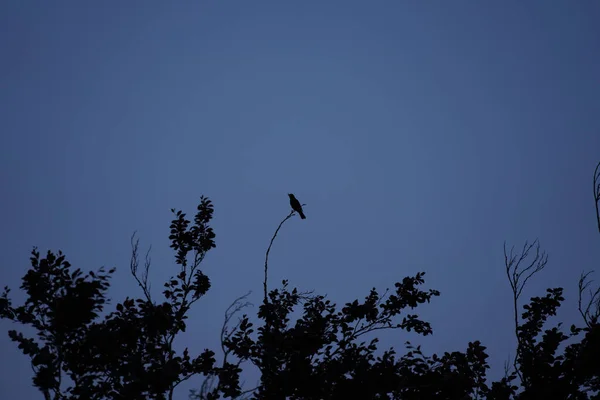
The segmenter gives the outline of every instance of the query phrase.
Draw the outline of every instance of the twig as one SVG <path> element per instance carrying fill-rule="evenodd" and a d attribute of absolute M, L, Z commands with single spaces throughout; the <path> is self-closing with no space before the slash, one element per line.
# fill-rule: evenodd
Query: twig
<path fill-rule="evenodd" d="M 144 268 L 144 272 L 140 280 L 137 274 L 139 265 L 138 256 L 139 239 L 134 241 L 136 234 L 135 230 L 131 237 L 132 253 L 130 263 L 130 270 L 136 281 L 143 291 L 149 303 L 152 303 L 149 284 L 148 281 L 148 276 L 151 263 L 150 253 L 151 249 L 151 245 L 146 254 Z"/>
<path fill-rule="evenodd" d="M 518 301 L 527 281 L 535 274 L 544 269 L 549 258 L 545 252 L 540 252 L 540 246 L 538 238 L 533 243 L 529 244 L 526 240 L 520 255 L 514 254 L 514 245 L 511 249 L 509 254 L 507 254 L 506 245 L 506 241 L 504 244 L 504 252 L 506 272 L 513 294 L 513 307 L 515 330 L 515 334 L 518 342 L 516 354 L 514 360 L 513 365 L 522 382 L 523 377 L 517 365 L 521 350 L 522 343 L 519 334 Z M 529 257 L 529 252 L 535 245 L 536 249 L 536 255 L 526 268 L 520 269 L 521 263 Z M 524 274 L 525 278 L 521 280 Z"/>
<path fill-rule="evenodd" d="M 230 332 L 227 328 L 232 317 L 244 308 L 252 305 L 252 303 L 248 302 L 241 303 L 241 301 L 247 298 L 252 292 L 248 291 L 246 294 L 235 299 L 233 303 L 228 307 L 225 313 L 224 323 L 223 323 L 221 331 L 221 347 L 224 354 L 223 365 L 224 366 L 227 360 L 227 356 L 229 355 L 230 351 L 225 348 L 225 340 L 230 338 L 237 330 L 241 322 L 240 320 Z"/>
<path fill-rule="evenodd" d="M 504 378 L 508 381 L 510 374 L 510 360 L 509 362 L 510 357 L 510 355 L 509 355 L 509 359 L 506 360 L 505 359 L 504 366 Z"/>
<path fill-rule="evenodd" d="M 227 362 L 227 358 L 231 351 L 225 348 L 225 341 L 229 339 L 233 335 L 234 335 L 241 322 L 241 320 L 229 331 L 227 327 L 232 317 L 244 308 L 253 305 L 249 302 L 240 303 L 241 301 L 249 296 L 252 292 L 250 291 L 245 294 L 235 299 L 230 306 L 226 309 L 225 314 L 224 322 L 222 326 L 220 338 L 223 355 L 222 368 L 224 368 Z M 197 399 L 205 399 L 209 391 L 214 389 L 215 385 L 216 376 L 212 375 L 206 377 L 202 384 L 198 394 L 196 396 Z M 240 359 L 236 365 L 239 366 L 244 360 Z M 181 380 L 185 380 L 194 375 L 193 373 Z"/>
<path fill-rule="evenodd" d="M 597 221 L 597 226 L 600 233 L 600 161 L 596 167 L 594 172 L 593 183 L 594 195 L 596 215 Z"/>
<path fill-rule="evenodd" d="M 590 285 L 593 281 L 586 278 L 595 271 L 589 271 L 589 272 L 581 274 L 578 285 L 578 309 L 586 325 L 590 328 L 597 323 L 600 316 L 600 286 L 594 291 L 590 288 L 589 293 L 590 297 L 584 310 L 583 303 L 583 293 Z M 595 310 L 591 311 L 592 306 L 595 306 Z"/>

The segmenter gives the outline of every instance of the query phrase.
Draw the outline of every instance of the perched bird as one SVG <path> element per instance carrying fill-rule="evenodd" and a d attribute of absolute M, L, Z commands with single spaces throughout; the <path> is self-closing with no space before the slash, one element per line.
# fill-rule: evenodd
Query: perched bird
<path fill-rule="evenodd" d="M 288 195 L 290 199 L 290 204 L 292 209 L 300 215 L 301 219 L 305 219 L 306 218 L 303 212 L 302 207 L 300 203 L 295 197 L 292 193 L 288 193 Z"/>

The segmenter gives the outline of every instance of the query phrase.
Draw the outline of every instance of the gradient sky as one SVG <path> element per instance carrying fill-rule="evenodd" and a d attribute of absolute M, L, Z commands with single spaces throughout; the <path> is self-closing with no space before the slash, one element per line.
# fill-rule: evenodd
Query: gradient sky
<path fill-rule="evenodd" d="M 591 177 L 600 155 L 600 2 L 594 1 L 329 1 L 282 2 L 274 1 L 129 1 L 125 2 L 41 1 L 4 1 L 0 6 L 0 243 L 2 255 L 0 285 L 13 287 L 13 299 L 22 301 L 18 288 L 32 248 L 60 250 L 79 268 L 118 267 L 110 294 L 114 302 L 141 294 L 128 270 L 131 233 L 137 229 L 143 249 L 152 244 L 154 293 L 176 269 L 168 240 L 171 207 L 193 214 L 201 193 L 214 200 L 217 248 L 207 256 L 204 267 L 213 287 L 190 313 L 190 325 L 177 344 L 198 352 L 207 347 L 217 350 L 223 313 L 232 300 L 252 289 L 253 314 L 261 301 L 264 254 L 276 226 L 289 213 L 288 192 L 293 192 L 305 205 L 307 220 L 293 219 L 285 224 L 270 255 L 272 284 L 288 278 L 292 286 L 326 295 L 339 304 L 366 296 L 372 286 L 382 290 L 408 275 L 426 270 L 426 286 L 440 290 L 442 295 L 420 311 L 433 325 L 435 335 L 423 339 L 401 332 L 384 333 L 382 345 L 399 347 L 407 340 L 423 344 L 426 353 L 465 350 L 468 341 L 481 340 L 491 353 L 492 377 L 501 376 L 504 361 L 515 354 L 510 294 L 503 263 L 502 241 L 519 246 L 538 237 L 550 256 L 547 269 L 532 282 L 523 296 L 541 295 L 546 287 L 565 286 L 567 301 L 558 317 L 568 323 L 576 321 L 576 285 L 580 272 L 598 267 L 600 237 L 595 227 Z M 41 395 L 32 387 L 30 362 L 3 333 L 14 326 L 0 320 L 0 398 L 38 399 Z M 187 389 L 201 385 L 197 379 L 178 392 L 178 399 L 187 399 Z"/>

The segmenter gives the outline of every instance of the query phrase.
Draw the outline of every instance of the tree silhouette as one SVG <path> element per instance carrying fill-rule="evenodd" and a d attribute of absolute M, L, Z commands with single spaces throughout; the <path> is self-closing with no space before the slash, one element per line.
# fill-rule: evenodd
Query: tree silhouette
<path fill-rule="evenodd" d="M 591 292 L 586 306 L 581 298 L 589 285 L 588 273 L 582 274 L 579 283 L 579 310 L 585 323 L 584 327 L 571 326 L 569 333 L 562 333 L 561 324 L 544 330 L 548 318 L 554 316 L 563 299 L 563 288 L 548 289 L 545 297 L 532 297 L 519 317 L 519 299 L 528 280 L 545 268 L 549 259 L 536 239 L 531 245 L 526 242 L 520 254 L 504 248 L 506 272 L 513 295 L 514 324 L 518 344 L 512 370 L 507 365 L 504 378 L 496 382 L 487 382 L 488 356 L 479 341 L 468 343 L 466 351 L 427 356 L 407 341 L 405 354 L 397 355 L 395 349 L 378 352 L 376 336 L 368 341 L 364 338 L 376 330 L 399 329 L 426 335 L 433 333 L 430 325 L 411 310 L 439 295 L 437 290 L 421 291 L 424 272 L 395 284 L 395 291 L 388 296 L 387 290 L 381 295 L 373 288 L 363 302 L 355 300 L 340 309 L 323 296 L 301 293 L 295 288 L 290 290 L 285 279 L 280 289 L 267 291 L 268 257 L 275 238 L 291 214 L 282 219 L 271 240 L 265 257 L 264 300 L 258 311 L 259 325 L 255 332 L 254 324 L 245 313 L 240 319 L 235 333 L 222 339 L 223 347 L 243 361 L 249 361 L 260 369 L 261 377 L 259 385 L 248 391 L 255 399 L 422 399 L 426 398 L 447 399 L 600 399 L 600 329 L 597 324 L 600 313 L 600 288 Z M 599 230 L 600 178 L 600 162 L 594 173 L 594 197 Z M 303 316 L 291 322 L 290 313 L 302 306 Z M 580 338 L 559 353 L 560 346 L 570 338 L 572 342 Z"/>
<path fill-rule="evenodd" d="M 30 359 L 34 374 L 33 383 L 48 399 L 172 399 L 175 387 L 194 375 L 219 376 L 219 385 L 208 394 L 210 398 L 217 398 L 221 394 L 229 397 L 239 393 L 238 374 L 240 369 L 227 362 L 217 368 L 213 352 L 209 349 L 192 358 L 187 348 L 179 355 L 173 348 L 174 338 L 186 329 L 187 311 L 210 289 L 210 281 L 199 268 L 207 252 L 215 246 L 215 234 L 209 225 L 214 209 L 209 199 L 202 197 L 192 224 L 181 211 L 171 210 L 176 215 L 171 224 L 171 246 L 176 253 L 175 261 L 179 268 L 177 275 L 165 283 L 163 293 L 165 302 L 152 301 L 148 279 L 150 260 L 147 254 L 143 272 L 139 271 L 138 242 L 132 237 L 131 273 L 143 291 L 144 297 L 135 299 L 127 298 L 101 319 L 100 315 L 107 303 L 106 295 L 110 276 L 114 270 L 83 273 L 78 269 L 73 269 L 62 253 L 55 254 L 49 251 L 43 259 L 35 248 L 32 252 L 31 268 L 23 278 L 21 288 L 28 295 L 25 304 L 13 307 L 7 287 L 0 298 L 0 317 L 33 327 L 37 333 L 37 338 L 30 338 L 14 330 L 9 331 L 9 336 Z"/>
<path fill-rule="evenodd" d="M 592 297 L 584 317 L 585 327 L 571 326 L 567 334 L 561 330 L 561 322 L 552 328 L 544 329 L 548 318 L 555 315 L 563 299 L 563 288 L 547 289 L 545 296 L 531 298 L 530 303 L 523 306 L 520 323 L 517 311 L 519 298 L 523 288 L 528 279 L 545 268 L 547 261 L 545 253 L 541 252 L 538 240 L 532 244 L 525 243 L 521 254 L 515 255 L 511 249 L 510 255 L 505 254 L 506 269 L 512 291 L 515 314 L 515 330 L 518 344 L 513 372 L 501 382 L 511 389 L 501 397 L 491 398 L 503 398 L 532 399 L 546 398 L 567 399 L 585 399 L 598 397 L 590 397 L 590 393 L 600 391 L 600 339 L 597 319 L 588 318 L 594 297 Z M 589 282 L 585 283 L 588 274 L 584 274 L 579 283 L 579 308 L 582 309 L 582 295 Z M 575 339 L 583 333 L 584 335 L 580 342 L 571 343 L 564 348 L 562 354 L 558 354 L 559 347 L 568 339 Z M 517 387 L 511 384 L 519 376 L 521 390 L 516 395 Z M 536 247 L 535 255 L 530 257 L 530 249 Z"/>
<path fill-rule="evenodd" d="M 466 352 L 446 353 L 442 356 L 425 356 L 419 347 L 406 343 L 408 352 L 398 357 L 394 348 L 377 355 L 377 338 L 366 339 L 379 330 L 397 330 L 413 331 L 424 336 L 433 333 L 430 325 L 411 310 L 441 294 L 436 290 L 422 290 L 424 272 L 395 283 L 393 291 L 386 290 L 381 296 L 374 287 L 363 301 L 354 300 L 340 309 L 324 297 L 288 288 L 288 282 L 284 280 L 280 289 L 267 290 L 268 257 L 274 241 L 283 225 L 294 213 L 290 213 L 279 224 L 269 244 L 265 257 L 264 299 L 257 315 L 263 324 L 256 329 L 247 314 L 242 315 L 231 334 L 221 339 L 228 354 L 236 355 L 240 363 L 247 360 L 260 369 L 261 377 L 259 386 L 248 391 L 254 399 L 345 399 L 350 398 L 373 399 L 399 398 L 406 399 L 436 398 L 461 399 L 486 393 L 485 372 L 488 367 L 486 349 L 478 342 L 469 343 Z M 296 307 L 302 307 L 304 315 L 292 323 L 290 315 Z"/>
<path fill-rule="evenodd" d="M 175 254 L 176 274 L 164 284 L 163 301 L 154 301 L 148 280 L 150 264 L 149 250 L 140 266 L 139 241 L 133 235 L 130 271 L 142 292 L 141 298 L 127 298 L 105 314 L 110 277 L 114 270 L 83 273 L 71 266 L 62 253 L 48 252 L 44 258 L 34 247 L 30 268 L 23 278 L 21 288 L 28 295 L 23 305 L 12 305 L 7 287 L 0 297 L 0 317 L 31 327 L 37 332 L 34 338 L 12 329 L 8 335 L 31 360 L 34 384 L 46 399 L 172 399 L 178 384 L 195 376 L 203 376 L 203 382 L 199 390 L 190 394 L 191 398 L 211 400 L 220 398 L 287 399 L 581 399 L 600 399 L 600 289 L 590 289 L 590 272 L 582 273 L 579 283 L 578 309 L 584 323 L 563 332 L 561 323 L 546 327 L 563 301 L 563 288 L 549 288 L 544 296 L 532 297 L 528 303 L 520 305 L 523 289 L 527 282 L 546 267 L 548 259 L 537 240 L 525 244 L 520 252 L 504 247 L 506 273 L 513 294 L 514 328 L 517 341 L 516 357 L 506 366 L 505 377 L 495 382 L 487 380 L 488 360 L 486 349 L 479 341 L 467 343 L 464 350 L 427 355 L 419 346 L 406 341 L 404 349 L 379 349 L 377 334 L 384 330 L 413 332 L 425 336 L 433 334 L 432 325 L 418 316 L 415 308 L 441 295 L 437 290 L 423 288 L 425 272 L 404 278 L 382 293 L 374 288 L 361 300 L 352 300 L 339 307 L 324 296 L 291 288 L 285 279 L 279 288 L 268 289 L 269 254 L 277 236 L 294 211 L 280 222 L 267 248 L 264 266 L 264 296 L 255 319 L 241 312 L 247 307 L 246 295 L 238 297 L 226 311 L 221 336 L 222 361 L 217 364 L 215 352 L 207 349 L 192 358 L 187 348 L 178 354 L 172 346 L 176 336 L 185 331 L 188 311 L 210 288 L 210 280 L 199 268 L 206 255 L 215 245 L 215 235 L 210 225 L 214 209 L 209 199 L 201 197 L 194 220 L 189 221 L 184 213 L 175 210 L 169 238 Z M 260 371 L 259 385 L 242 391 L 239 379 L 242 368 L 250 363 Z M 599 164 L 594 173 L 594 198 L 597 211 L 600 203 Z M 293 320 L 292 312 L 301 310 L 301 316 Z"/>

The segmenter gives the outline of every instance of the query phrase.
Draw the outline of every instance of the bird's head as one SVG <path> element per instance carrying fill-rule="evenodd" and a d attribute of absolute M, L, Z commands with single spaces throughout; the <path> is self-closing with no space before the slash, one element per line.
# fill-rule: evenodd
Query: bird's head
<path fill-rule="evenodd" d="M 295 198 L 295 196 L 293 194 L 289 193 L 288 194 L 288 195 L 290 198 L 291 199 Z"/>

